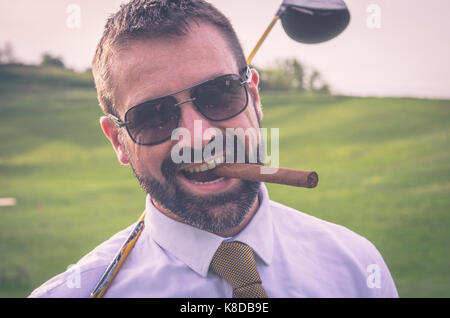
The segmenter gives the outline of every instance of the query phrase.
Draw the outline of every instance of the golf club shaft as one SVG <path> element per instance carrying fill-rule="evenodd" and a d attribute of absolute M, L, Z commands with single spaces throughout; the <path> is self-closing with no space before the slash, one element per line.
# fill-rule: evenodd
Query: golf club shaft
<path fill-rule="evenodd" d="M 247 59 L 247 65 L 250 65 L 256 53 L 268 35 L 279 18 L 279 15 L 276 15 L 261 37 L 254 48 L 250 54 Z"/>
<path fill-rule="evenodd" d="M 262 165 L 250 164 L 226 163 L 217 167 L 213 172 L 217 175 L 223 177 L 237 178 L 247 180 L 287 185 L 299 187 L 312 188 L 316 187 L 318 182 L 318 176 L 316 172 L 303 170 L 297 170 L 285 168 L 276 168 L 266 167 Z M 264 169 L 274 169 L 273 173 L 264 173 Z"/>

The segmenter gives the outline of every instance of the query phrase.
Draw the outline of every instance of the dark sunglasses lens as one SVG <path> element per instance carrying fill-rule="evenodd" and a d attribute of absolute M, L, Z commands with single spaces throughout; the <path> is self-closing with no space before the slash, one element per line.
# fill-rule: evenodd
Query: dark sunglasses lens
<path fill-rule="evenodd" d="M 157 143 L 166 140 L 170 137 L 173 130 L 177 127 L 179 116 L 179 110 L 175 105 L 177 100 L 173 97 L 170 96 L 142 104 L 130 109 L 127 113 L 125 119 L 126 122 L 130 122 L 130 124 L 127 128 L 132 139 L 139 144 L 146 145 Z"/>
<path fill-rule="evenodd" d="M 209 119 L 216 121 L 225 120 L 234 117 L 246 108 L 248 101 L 247 90 L 240 77 L 236 75 L 226 75 L 207 82 L 198 86 L 192 91 L 192 97 L 196 99 L 194 102 L 202 114 Z"/>

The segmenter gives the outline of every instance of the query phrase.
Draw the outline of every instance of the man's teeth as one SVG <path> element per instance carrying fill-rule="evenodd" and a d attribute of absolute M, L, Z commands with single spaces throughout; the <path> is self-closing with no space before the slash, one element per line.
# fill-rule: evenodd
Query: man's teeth
<path fill-rule="evenodd" d="M 197 184 L 203 185 L 217 183 L 223 180 L 225 178 L 221 177 L 220 178 L 209 182 L 200 182 L 192 180 L 191 181 L 192 183 Z"/>
<path fill-rule="evenodd" d="M 197 172 L 201 172 L 214 169 L 218 165 L 224 162 L 224 158 L 222 157 L 218 157 L 216 158 L 200 165 L 195 166 L 191 168 L 186 168 L 185 170 L 191 173 Z"/>

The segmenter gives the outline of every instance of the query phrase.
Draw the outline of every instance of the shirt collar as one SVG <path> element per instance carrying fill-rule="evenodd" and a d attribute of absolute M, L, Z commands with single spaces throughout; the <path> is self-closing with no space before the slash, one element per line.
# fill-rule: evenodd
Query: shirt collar
<path fill-rule="evenodd" d="M 226 239 L 214 234 L 174 220 L 166 216 L 157 210 L 151 201 L 150 196 L 147 195 L 146 201 L 145 232 L 159 245 L 174 256 L 183 262 L 201 276 L 206 277 L 208 272 L 210 263 L 219 245 L 225 240 L 234 240 L 242 242 L 250 246 L 266 265 L 271 263 L 273 255 L 273 231 L 272 218 L 270 209 L 268 192 L 264 184 L 262 183 L 258 194 L 259 198 L 259 208 L 247 226 L 239 233 L 234 237 Z"/>

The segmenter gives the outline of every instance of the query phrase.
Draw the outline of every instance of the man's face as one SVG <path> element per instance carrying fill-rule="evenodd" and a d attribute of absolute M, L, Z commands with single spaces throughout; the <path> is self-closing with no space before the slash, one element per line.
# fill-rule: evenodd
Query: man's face
<path fill-rule="evenodd" d="M 151 196 L 153 201 L 189 224 L 205 230 L 217 233 L 234 227 L 241 223 L 256 200 L 259 183 L 230 178 L 223 178 L 207 184 L 202 184 L 190 176 L 171 160 L 171 151 L 174 146 L 193 149 L 200 144 L 203 149 L 214 136 L 202 139 L 204 131 L 210 128 L 218 128 L 225 137 L 226 128 L 259 128 L 259 121 L 262 116 L 257 86 L 258 82 L 258 73 L 253 72 L 251 82 L 248 87 L 249 101 L 246 110 L 237 116 L 225 121 L 210 121 L 200 114 L 191 101 L 181 106 L 181 116 L 178 127 L 188 129 L 192 139 L 168 140 L 157 145 L 147 146 L 137 145 L 131 139 L 124 128 L 116 128 L 109 119 L 102 119 L 102 127 L 115 149 L 120 162 L 124 164 L 130 164 L 142 187 Z M 175 92 L 224 74 L 239 74 L 239 68 L 235 59 L 221 33 L 213 25 L 202 23 L 198 26 L 192 23 L 190 32 L 186 36 L 163 39 L 147 39 L 135 41 L 115 57 L 112 70 L 117 110 L 117 114 L 123 121 L 126 111 L 130 108 L 145 101 Z M 188 100 L 190 96 L 190 89 L 174 95 L 179 102 Z M 194 122 L 201 123 L 201 131 L 194 131 Z"/>

